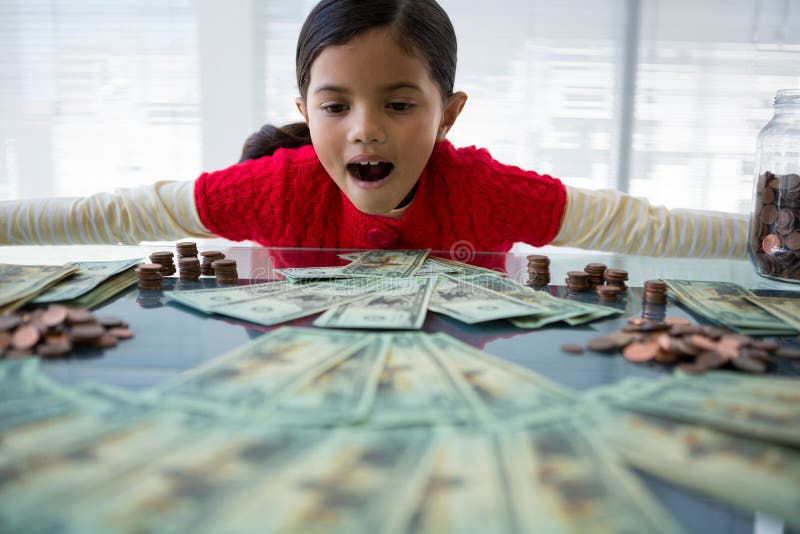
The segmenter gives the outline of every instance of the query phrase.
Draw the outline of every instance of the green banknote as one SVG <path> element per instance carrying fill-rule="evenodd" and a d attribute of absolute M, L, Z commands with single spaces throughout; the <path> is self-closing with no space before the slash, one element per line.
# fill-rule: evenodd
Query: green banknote
<path fill-rule="evenodd" d="M 214 308 L 220 306 L 237 302 L 260 299 L 264 297 L 290 289 L 291 285 L 284 281 L 279 282 L 270 282 L 225 288 L 217 288 L 183 291 L 165 291 L 164 296 L 168 299 L 206 313 L 213 313 Z"/>
<path fill-rule="evenodd" d="M 78 272 L 79 268 L 74 266 L 68 267 L 59 266 L 29 265 L 0 264 L 0 314 L 15 310 L 62 280 Z"/>
<path fill-rule="evenodd" d="M 471 278 L 455 277 L 448 275 L 439 275 L 436 286 L 430 300 L 429 309 L 437 313 L 443 314 L 469 324 L 528 315 L 543 311 L 538 304 L 523 302 L 494 291 L 489 290 L 473 283 Z"/>
<path fill-rule="evenodd" d="M 348 276 L 398 277 L 406 277 L 414 275 L 422 266 L 428 256 L 429 250 L 372 250 L 360 255 L 349 264 L 341 268 L 340 272 Z"/>
<path fill-rule="evenodd" d="M 104 282 L 115 281 L 111 285 L 117 292 L 125 289 L 137 281 L 138 277 L 133 272 L 122 278 L 115 278 L 126 271 L 130 271 L 142 261 L 138 259 L 127 259 L 129 260 L 109 261 L 70 262 L 63 267 L 78 267 L 77 273 L 67 279 L 56 284 L 34 299 L 34 303 L 47 303 L 74 300 L 99 288 Z M 105 294 L 109 293 L 109 287 L 103 288 Z"/>
<path fill-rule="evenodd" d="M 784 298 L 749 295 L 744 297 L 750 302 L 756 305 L 782 321 L 790 325 L 800 332 L 800 298 Z"/>

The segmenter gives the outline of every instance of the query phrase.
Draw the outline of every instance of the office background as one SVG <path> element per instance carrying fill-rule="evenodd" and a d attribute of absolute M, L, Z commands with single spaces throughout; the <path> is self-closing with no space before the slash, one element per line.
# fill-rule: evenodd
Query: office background
<path fill-rule="evenodd" d="M 485 146 L 500 161 L 551 174 L 574 186 L 621 189 L 671 207 L 705 208 L 746 213 L 750 210 L 756 135 L 772 114 L 772 101 L 778 88 L 800 88 L 800 0 L 560 0 L 442 0 L 459 37 L 459 63 L 456 86 L 471 97 L 450 138 L 455 144 Z M 73 196 L 172 179 L 184 180 L 237 162 L 242 141 L 265 122 L 282 123 L 300 120 L 295 105 L 294 51 L 299 27 L 314 1 L 223 0 L 0 0 L 0 199 L 48 195 Z"/>

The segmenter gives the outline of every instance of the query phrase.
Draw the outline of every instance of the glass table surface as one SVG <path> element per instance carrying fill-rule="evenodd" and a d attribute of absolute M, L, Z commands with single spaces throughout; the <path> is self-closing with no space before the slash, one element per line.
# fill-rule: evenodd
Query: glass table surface
<path fill-rule="evenodd" d="M 567 296 L 563 281 L 568 270 L 582 270 L 587 263 L 598 262 L 630 272 L 629 288 L 618 303 L 609 304 L 624 312 L 617 316 L 574 327 L 559 323 L 535 330 L 523 330 L 501 320 L 471 325 L 429 311 L 422 330 L 429 333 L 443 332 L 491 354 L 530 369 L 562 385 L 580 391 L 632 377 L 658 377 L 673 370 L 665 364 L 632 364 L 619 354 L 607 355 L 589 352 L 573 356 L 560 349 L 566 343 L 585 345 L 592 338 L 619 330 L 629 318 L 643 315 L 642 285 L 647 279 L 666 278 L 731 281 L 753 290 L 758 294 L 800 298 L 800 286 L 760 278 L 747 261 L 650 258 L 609 254 L 548 251 L 552 284 L 547 290 L 555 296 Z M 128 323 L 136 336 L 112 349 L 86 351 L 67 359 L 42 361 L 41 369 L 60 383 L 100 382 L 134 390 L 155 386 L 272 330 L 286 325 L 310 327 L 317 314 L 266 328 L 220 315 L 207 315 L 167 299 L 162 292 L 219 287 L 212 276 L 193 281 L 180 280 L 175 276 L 163 279 L 163 291 L 141 291 L 135 285 L 93 310 L 96 315 L 119 317 Z M 782 532 L 781 520 L 737 509 L 642 473 L 637 474 L 689 532 Z M 348 262 L 339 256 L 347 250 L 240 247 L 215 248 L 237 261 L 240 285 L 282 279 L 276 268 L 344 265 Z M 0 263 L 42 264 L 136 258 L 146 259 L 153 251 L 175 249 L 165 246 L 122 246 L 0 247 Z M 523 284 L 527 279 L 526 253 L 466 253 L 460 256 L 434 252 L 438 255 L 501 271 Z M 687 317 L 702 324 L 703 320 L 669 300 L 668 305 L 648 309 L 648 314 L 664 317 Z M 769 372 L 800 377 L 800 364 L 782 360 Z M 797 335 L 774 338 L 784 346 L 800 346 Z M 585 292 L 576 297 L 588 302 L 598 302 L 595 293 Z M 200 245 L 201 252 L 211 248 Z"/>

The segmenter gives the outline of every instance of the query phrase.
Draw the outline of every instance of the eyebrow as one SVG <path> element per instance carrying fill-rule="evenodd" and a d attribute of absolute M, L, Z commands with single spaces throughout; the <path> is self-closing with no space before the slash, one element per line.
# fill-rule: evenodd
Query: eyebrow
<path fill-rule="evenodd" d="M 382 92 L 391 92 L 400 89 L 410 89 L 418 91 L 422 91 L 419 85 L 409 82 L 401 81 L 384 86 L 379 90 Z M 346 87 L 328 84 L 315 89 L 314 94 L 327 91 L 348 94 L 352 93 L 352 90 Z"/>

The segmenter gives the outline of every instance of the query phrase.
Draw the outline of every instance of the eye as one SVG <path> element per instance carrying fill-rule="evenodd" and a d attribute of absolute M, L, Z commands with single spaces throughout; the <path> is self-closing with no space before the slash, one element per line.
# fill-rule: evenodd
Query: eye
<path fill-rule="evenodd" d="M 342 113 L 346 110 L 346 106 L 343 104 L 334 103 L 332 104 L 328 104 L 321 106 L 321 109 L 327 113 L 335 115 Z"/>
<path fill-rule="evenodd" d="M 402 112 L 409 111 L 413 106 L 413 104 L 406 102 L 392 102 L 387 105 L 393 111 L 398 112 Z"/>

